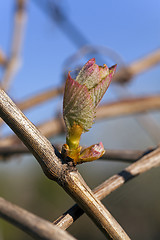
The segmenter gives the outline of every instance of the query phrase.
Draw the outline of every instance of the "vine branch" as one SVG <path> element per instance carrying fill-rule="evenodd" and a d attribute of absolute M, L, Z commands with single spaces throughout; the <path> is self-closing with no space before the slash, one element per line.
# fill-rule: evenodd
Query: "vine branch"
<path fill-rule="evenodd" d="M 67 162 L 63 159 L 62 159 L 60 154 L 55 152 L 55 151 L 51 144 L 26 117 L 5 93 L 3 90 L 0 90 L 0 115 L 3 119 L 12 129 L 16 134 L 32 153 L 35 157 L 41 166 L 45 174 L 48 178 L 53 180 L 57 182 L 78 204 L 105 235 L 114 239 L 121 239 L 125 240 L 130 239 L 118 223 L 103 205 L 94 195 L 81 176 L 71 162 Z"/>
<path fill-rule="evenodd" d="M 8 90 L 10 84 L 19 66 L 20 62 L 20 57 L 23 39 L 25 22 L 26 18 L 26 13 L 25 9 L 26 5 L 26 0 L 16 0 L 16 4 L 14 22 L 13 33 L 11 45 L 11 51 L 10 56 L 5 65 L 6 68 L 5 68 L 3 77 L 1 82 L 1 86 L 4 90 Z"/>
<path fill-rule="evenodd" d="M 45 220 L 11 203 L 5 200 L 4 198 L 0 197 L 0 217 L 6 220 L 12 224 L 16 226 L 36 239 L 51 240 L 74 240 L 75 238 L 70 235 L 66 232 L 55 226 L 48 221 Z"/>
<path fill-rule="evenodd" d="M 147 154 L 139 160 L 115 175 L 114 175 L 94 189 L 93 192 L 98 199 L 101 200 L 120 187 L 128 181 L 149 170 L 154 167 L 156 167 L 160 166 L 160 147 L 155 150 Z M 84 213 L 82 209 L 76 204 L 72 207 L 56 220 L 53 223 L 63 229 L 66 229 Z"/>

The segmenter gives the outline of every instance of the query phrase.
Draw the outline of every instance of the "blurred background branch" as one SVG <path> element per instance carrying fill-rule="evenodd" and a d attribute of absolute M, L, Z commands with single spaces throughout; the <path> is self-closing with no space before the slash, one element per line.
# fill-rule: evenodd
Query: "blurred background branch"
<path fill-rule="evenodd" d="M 146 154 L 146 153 L 150 152 L 154 150 L 154 148 L 150 148 L 148 149 L 143 151 L 141 150 L 126 150 L 128 149 L 122 150 L 116 150 L 106 149 L 104 154 L 103 155 L 100 159 L 103 160 L 113 161 L 117 161 L 131 163 L 136 161 Z M 28 154 L 30 153 L 28 149 L 21 143 L 20 143 L 16 145 L 12 145 L 4 147 L 0 147 L 0 159 L 5 161 L 10 160 L 12 159 L 13 155 L 15 155 L 17 156 L 21 154 Z M 62 147 L 62 145 L 58 144 L 54 144 L 54 147 L 60 151 L 61 151 Z"/>
<path fill-rule="evenodd" d="M 132 63 L 127 66 L 121 68 L 117 73 L 113 79 L 113 82 L 125 83 L 129 81 L 132 78 L 139 74 L 141 74 L 146 71 L 158 64 L 160 64 L 160 49 L 157 49 L 157 50 Z"/>
<path fill-rule="evenodd" d="M 18 70 L 21 63 L 21 54 L 23 41 L 24 33 L 26 18 L 26 0 L 16 0 L 15 13 L 14 19 L 13 34 L 11 42 L 11 46 L 10 55 L 7 60 L 7 63 L 5 60 L 5 67 L 3 77 L 1 81 L 1 87 L 5 90 L 7 91 L 15 75 Z"/>
<path fill-rule="evenodd" d="M 0 50 L 0 65 L 5 66 L 7 62 L 7 61 L 6 57 L 3 52 L 1 48 Z"/>

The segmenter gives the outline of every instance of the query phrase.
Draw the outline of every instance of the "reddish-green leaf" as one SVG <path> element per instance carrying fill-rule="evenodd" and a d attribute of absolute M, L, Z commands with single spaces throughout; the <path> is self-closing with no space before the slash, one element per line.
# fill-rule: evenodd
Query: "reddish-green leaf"
<path fill-rule="evenodd" d="M 83 128 L 83 131 L 88 131 L 91 126 L 92 126 L 95 116 L 95 112 L 91 96 L 89 92 L 89 91 L 85 85 L 82 85 L 73 79 L 71 78 L 70 74 L 68 74 L 68 78 L 66 82 L 64 95 L 63 106 L 63 115 L 64 119 L 67 129 L 70 129 L 73 125 L 75 123 L 79 125 Z"/>

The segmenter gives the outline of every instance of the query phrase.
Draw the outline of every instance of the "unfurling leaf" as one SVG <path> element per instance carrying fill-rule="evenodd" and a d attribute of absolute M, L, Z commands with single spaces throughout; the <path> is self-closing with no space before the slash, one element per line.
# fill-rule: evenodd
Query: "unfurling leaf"
<path fill-rule="evenodd" d="M 75 80 L 71 78 L 70 73 L 68 75 L 66 82 L 64 94 L 63 107 L 63 117 L 65 122 L 67 133 L 66 142 L 68 147 L 64 146 L 63 150 L 67 148 L 67 153 L 69 157 L 73 158 L 74 162 L 76 163 L 89 160 L 90 159 L 94 160 L 99 158 L 103 153 L 104 149 L 102 143 L 93 145 L 85 150 L 80 154 L 80 149 L 79 144 L 80 138 L 82 133 L 88 131 L 91 127 L 94 122 L 96 110 L 96 108 L 106 91 L 110 83 L 114 73 L 116 69 L 116 65 L 110 68 L 109 69 L 104 63 L 103 67 L 99 66 L 95 63 L 95 59 L 93 58 L 86 63 L 79 73 Z M 99 152 L 96 152 L 96 148 L 98 149 L 99 146 Z"/>

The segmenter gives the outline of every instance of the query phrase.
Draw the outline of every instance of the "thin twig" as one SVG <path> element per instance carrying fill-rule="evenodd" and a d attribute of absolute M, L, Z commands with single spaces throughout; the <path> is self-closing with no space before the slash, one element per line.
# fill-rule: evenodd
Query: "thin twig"
<path fill-rule="evenodd" d="M 132 75 L 136 75 L 141 73 L 154 66 L 158 64 L 160 64 L 160 49 L 155 50 L 157 51 L 152 52 L 148 55 L 142 58 L 137 61 L 133 62 L 132 64 L 128 66 L 129 70 L 130 71 Z"/>
<path fill-rule="evenodd" d="M 157 50 L 147 55 L 142 58 L 137 60 L 126 66 L 121 68 L 115 75 L 113 78 L 112 82 L 115 82 L 124 83 L 130 80 L 134 76 L 144 72 L 145 71 L 146 71 L 154 66 L 158 64 L 160 64 L 160 49 L 157 49 Z"/>
<path fill-rule="evenodd" d="M 111 118 L 116 117 L 128 115 L 142 113 L 149 112 L 147 111 L 159 110 L 160 108 L 160 95 L 154 95 L 152 96 L 143 97 L 133 98 L 129 98 L 102 105 L 97 109 L 97 114 L 96 112 L 97 119 L 107 118 Z"/>
<path fill-rule="evenodd" d="M 118 223 L 98 199 L 96 199 L 92 192 L 74 166 L 72 161 L 67 163 L 64 159 L 62 159 L 60 154 L 55 152 L 54 149 L 50 143 L 38 130 L 25 116 L 5 93 L 3 90 L 0 90 L 0 115 L 3 119 L 12 129 L 16 134 L 33 154 L 40 164 L 46 176 L 51 179 L 57 182 L 78 204 L 95 223 L 102 232 L 108 237 L 115 239 L 119 239 L 123 240 L 130 239 Z"/>
<path fill-rule="evenodd" d="M 26 13 L 25 9 L 26 5 L 26 0 L 16 0 L 16 5 L 14 23 L 14 27 L 12 40 L 11 45 L 11 52 L 10 57 L 6 65 L 6 69 L 4 70 L 4 74 L 3 78 L 1 82 L 1 85 L 3 89 L 8 90 L 10 84 L 13 78 L 17 71 L 20 64 L 20 58 L 22 45 L 23 39 L 25 22 L 26 18 Z"/>
<path fill-rule="evenodd" d="M 5 66 L 6 66 L 7 61 L 6 57 L 1 49 L 0 50 L 0 65 Z"/>
<path fill-rule="evenodd" d="M 160 95 L 151 96 L 138 98 L 128 98 L 130 99 L 119 100 L 118 102 L 114 102 L 107 105 L 102 105 L 97 112 L 97 116 L 100 120 L 100 118 L 109 117 L 113 117 L 124 116 L 130 114 L 134 114 L 143 113 L 143 115 L 139 115 L 135 116 L 134 117 L 146 131 L 153 141 L 156 146 L 159 143 L 160 139 L 160 128 L 158 124 L 156 124 L 155 120 L 153 123 L 151 116 L 149 117 L 145 114 L 151 111 L 156 110 L 160 108 Z"/>
<path fill-rule="evenodd" d="M 123 162 L 130 163 L 136 162 L 138 160 L 146 154 L 154 150 L 156 148 L 149 148 L 143 151 L 144 150 L 114 150 L 106 149 L 105 153 L 104 154 L 100 159 L 102 160 L 117 161 Z"/>
<path fill-rule="evenodd" d="M 144 129 L 147 134 L 154 144 L 157 145 L 158 142 L 159 144 L 160 138 L 160 127 L 156 121 L 153 117 L 149 112 L 146 112 L 142 115 L 138 115 L 133 117 L 133 120 L 137 120 L 136 121 L 142 129 Z M 114 85 L 114 90 L 116 90 L 116 94 L 118 94 L 118 98 L 120 99 L 135 98 L 136 98 L 136 95 L 130 92 L 125 84 L 125 86 L 120 85 L 116 85 L 115 87 Z"/>
<path fill-rule="evenodd" d="M 64 124 L 61 117 L 58 117 L 51 120 L 39 125 L 38 126 L 39 131 L 48 138 L 52 136 L 54 136 L 58 135 L 62 133 L 64 133 Z M 9 136 L 1 138 L 0 141 L 0 147 L 11 146 L 9 145 L 18 144 L 20 143 L 19 137 L 18 139 L 16 135 L 9 135 Z"/>
<path fill-rule="evenodd" d="M 119 173 L 113 176 L 101 184 L 96 188 L 92 191 L 98 199 L 101 200 L 117 189 L 129 180 L 130 180 L 138 175 L 147 171 L 154 167 L 160 166 L 160 148 L 157 148 L 157 149 L 147 154 L 139 160 L 136 162 L 132 164 Z M 72 207 L 56 220 L 53 222 L 62 229 L 66 229 L 84 213 L 82 209 L 81 210 L 77 204 Z"/>
<path fill-rule="evenodd" d="M 17 103 L 17 106 L 23 111 L 33 107 L 44 102 L 56 97 L 57 96 L 63 93 L 64 88 L 62 85 L 61 87 L 55 88 L 48 90 L 36 95 L 24 100 L 25 101 L 19 102 L 21 103 Z"/>
<path fill-rule="evenodd" d="M 27 97 L 24 101 L 18 102 L 15 104 L 21 109 L 19 110 L 24 111 L 36 106 L 39 104 L 44 103 L 44 102 L 56 97 L 60 94 L 62 94 L 64 90 L 64 88 L 62 85 L 61 87 L 55 88 L 48 90 L 45 91 L 34 96 L 32 96 L 28 98 Z M 2 126 L 3 121 L 4 120 L 0 119 L 0 123 Z"/>
<path fill-rule="evenodd" d="M 19 228 L 30 235 L 36 239 L 51 240 L 74 240 L 76 239 L 66 232 L 55 226 L 48 221 L 45 220 L 11 203 L 5 200 L 4 198 L 0 197 L 0 217 L 8 221 L 12 224 Z"/>

